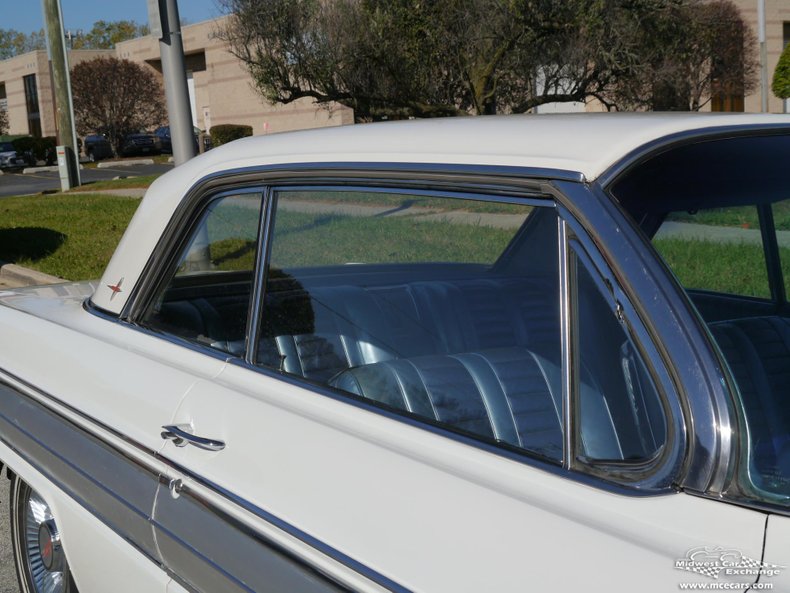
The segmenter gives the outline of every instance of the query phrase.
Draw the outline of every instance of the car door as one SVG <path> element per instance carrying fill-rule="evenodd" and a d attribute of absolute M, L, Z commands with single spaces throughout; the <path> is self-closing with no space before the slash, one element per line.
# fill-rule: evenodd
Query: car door
<path fill-rule="evenodd" d="M 760 557 L 765 515 L 675 490 L 685 448 L 683 412 L 660 357 L 622 293 L 614 298 L 613 277 L 597 253 L 557 215 L 555 202 L 532 186 L 519 189 L 517 197 L 497 199 L 479 188 L 478 193 L 296 184 L 270 189 L 263 213 L 257 283 L 246 334 L 257 338 L 240 346 L 236 335 L 192 336 L 231 355 L 219 375 L 196 382 L 168 424 L 162 456 L 172 464 L 157 499 L 153 520 L 165 564 L 190 590 L 264 590 L 521 591 L 525 588 L 575 590 L 590 586 L 611 591 L 662 590 L 707 579 L 685 563 L 701 550 L 722 546 Z M 166 281 L 155 302 L 174 302 Z M 140 323 L 157 325 L 158 308 Z M 189 259 L 189 249 L 175 259 Z"/>
<path fill-rule="evenodd" d="M 218 374 L 222 361 L 202 361 L 197 367 L 159 337 L 133 330 L 107 316 L 83 308 L 86 287 L 67 285 L 41 288 L 9 299 L 9 305 L 24 310 L 35 310 L 39 316 L 4 314 L 4 338 L 14 345 L 13 352 L 5 352 L 0 363 L 3 386 L 0 401 L 0 432 L 4 443 L 14 443 L 4 459 L 12 470 L 36 489 L 55 511 L 70 566 L 83 591 L 106 590 L 109 585 L 114 591 L 163 591 L 169 578 L 162 568 L 150 522 L 159 477 L 167 468 L 156 455 L 163 445 L 159 428 L 163 418 L 169 418 L 198 376 Z"/>

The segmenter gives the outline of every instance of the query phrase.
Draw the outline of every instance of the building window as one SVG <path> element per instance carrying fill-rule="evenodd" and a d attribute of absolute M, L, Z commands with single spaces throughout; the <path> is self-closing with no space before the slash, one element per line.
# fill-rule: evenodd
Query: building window
<path fill-rule="evenodd" d="M 38 96 L 35 73 L 23 77 L 28 118 L 29 133 L 36 137 L 41 137 L 42 133 L 41 126 L 41 121 Z"/>

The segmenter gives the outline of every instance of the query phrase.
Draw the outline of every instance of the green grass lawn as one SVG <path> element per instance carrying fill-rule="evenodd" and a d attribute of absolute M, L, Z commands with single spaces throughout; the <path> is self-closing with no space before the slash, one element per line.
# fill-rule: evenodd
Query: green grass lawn
<path fill-rule="evenodd" d="M 338 203 L 371 206 L 380 206 L 395 209 L 404 209 L 409 207 L 432 208 L 443 210 L 447 209 L 449 199 L 415 195 L 343 190 L 339 191 L 319 191 L 311 190 L 306 192 L 296 191 L 287 191 L 288 200 L 300 200 L 333 204 Z M 454 199 L 452 209 L 476 213 L 523 214 L 530 209 L 520 204 L 498 203 L 489 202 L 478 200 L 470 200 Z"/>
<path fill-rule="evenodd" d="M 761 246 L 692 240 L 672 239 L 659 239 L 653 243 L 685 287 L 703 289 L 734 294 L 766 298 L 770 298 L 766 266 Z M 790 278 L 790 249 L 780 248 L 784 277 L 787 285 Z"/>
<path fill-rule="evenodd" d="M 733 226 L 756 229 L 760 228 L 757 208 L 753 206 L 743 206 L 703 210 L 695 213 L 677 212 L 672 213 L 668 216 L 668 220 L 716 226 Z M 777 230 L 790 230 L 790 200 L 785 200 L 772 205 L 775 226 Z"/>
<path fill-rule="evenodd" d="M 71 193 L 81 193 L 100 190 L 136 188 L 146 188 L 161 175 L 154 174 L 152 175 L 139 176 L 113 180 L 90 182 L 71 190 Z"/>
<path fill-rule="evenodd" d="M 281 211 L 277 217 L 272 255 L 272 264 L 279 268 L 296 266 L 356 263 L 460 262 L 493 263 L 512 239 L 516 231 L 438 221 L 420 221 L 412 217 L 356 217 L 321 214 L 309 214 Z"/>
<path fill-rule="evenodd" d="M 70 280 L 94 279 L 100 277 L 140 201 L 133 198 L 86 194 L 80 195 L 57 194 L 7 198 L 0 200 L 0 260 L 31 268 Z"/>

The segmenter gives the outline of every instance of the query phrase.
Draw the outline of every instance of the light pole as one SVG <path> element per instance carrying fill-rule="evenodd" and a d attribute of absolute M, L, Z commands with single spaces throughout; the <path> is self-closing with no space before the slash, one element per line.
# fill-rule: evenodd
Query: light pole
<path fill-rule="evenodd" d="M 177 0 L 148 0 L 149 20 L 152 35 L 160 40 L 160 50 L 174 162 L 176 167 L 195 156 L 191 108 L 187 83 L 182 39 Z"/>
<path fill-rule="evenodd" d="M 761 112 L 768 113 L 768 76 L 767 57 L 766 34 L 766 19 L 765 0 L 758 0 L 758 37 L 760 49 L 760 76 L 761 98 Z"/>
<path fill-rule="evenodd" d="M 61 186 L 64 191 L 80 184 L 80 178 L 78 164 L 78 146 L 73 114 L 73 106 L 65 38 L 60 0 L 43 0 L 43 9 L 46 23 L 48 52 L 52 65 L 52 72 L 55 95 L 58 135 L 60 146 L 58 150 L 58 163 L 60 170 Z"/>

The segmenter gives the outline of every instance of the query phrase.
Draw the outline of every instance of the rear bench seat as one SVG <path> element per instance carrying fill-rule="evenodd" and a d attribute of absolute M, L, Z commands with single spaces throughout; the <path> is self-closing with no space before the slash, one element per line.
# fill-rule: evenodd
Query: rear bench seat
<path fill-rule="evenodd" d="M 507 346 L 529 346 L 539 352 L 558 349 L 558 306 L 553 289 L 544 283 L 511 279 L 420 282 L 381 287 L 336 286 L 272 292 L 267 297 L 266 310 L 270 312 L 259 349 L 262 362 L 280 366 L 286 372 L 325 382 L 344 369 L 394 359 L 436 354 L 453 354 Z M 292 304 L 301 300 L 301 307 Z"/>
<path fill-rule="evenodd" d="M 790 475 L 790 320 L 774 316 L 747 318 L 711 323 L 709 327 L 723 354 L 738 385 L 749 424 L 753 449 L 752 454 L 753 463 L 761 475 Z"/>

